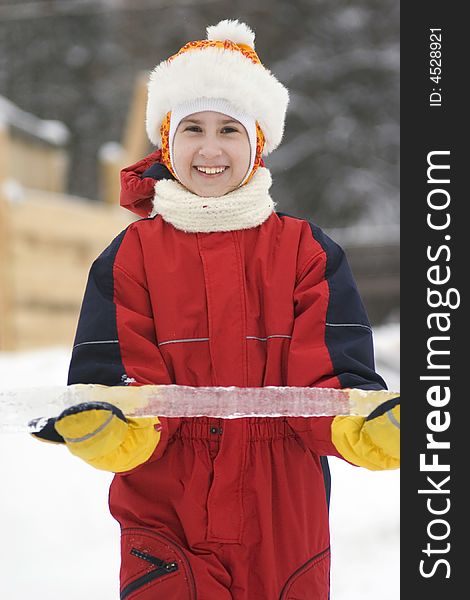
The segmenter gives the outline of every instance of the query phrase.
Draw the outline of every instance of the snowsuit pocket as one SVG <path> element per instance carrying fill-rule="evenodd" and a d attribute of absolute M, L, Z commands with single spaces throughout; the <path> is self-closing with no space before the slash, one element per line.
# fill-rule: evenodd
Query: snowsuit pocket
<path fill-rule="evenodd" d="M 329 596 L 330 562 L 330 549 L 328 548 L 310 559 L 293 573 L 287 580 L 282 589 L 279 600 L 328 600 Z"/>
<path fill-rule="evenodd" d="M 120 579 L 121 583 L 120 600 L 156 600 L 160 598 L 167 600 L 196 600 L 196 587 L 190 564 L 182 549 L 165 535 L 146 528 L 129 528 L 123 530 L 121 536 L 121 568 Z"/>

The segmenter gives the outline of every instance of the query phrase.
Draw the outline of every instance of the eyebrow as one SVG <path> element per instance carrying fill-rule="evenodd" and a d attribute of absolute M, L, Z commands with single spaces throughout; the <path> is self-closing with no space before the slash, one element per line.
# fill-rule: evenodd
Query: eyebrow
<path fill-rule="evenodd" d="M 202 121 L 198 119 L 189 117 L 181 120 L 181 123 L 188 122 L 190 122 L 198 125 L 202 123 Z M 223 119 L 218 122 L 225 125 L 231 123 L 232 123 L 240 125 L 239 121 L 229 118 L 227 119 Z"/>

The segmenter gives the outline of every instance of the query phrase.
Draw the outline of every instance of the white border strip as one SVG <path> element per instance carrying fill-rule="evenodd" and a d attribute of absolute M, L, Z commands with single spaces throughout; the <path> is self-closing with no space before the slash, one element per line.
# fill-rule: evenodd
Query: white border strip
<path fill-rule="evenodd" d="M 106 340 L 102 341 L 88 341 L 79 343 L 73 346 L 73 349 L 83 345 L 98 344 L 106 344 L 119 343 L 119 340 Z"/>
<path fill-rule="evenodd" d="M 370 331 L 372 331 L 371 327 L 370 327 L 366 325 L 354 323 L 325 323 L 326 326 L 335 327 L 361 327 L 366 329 Z"/>

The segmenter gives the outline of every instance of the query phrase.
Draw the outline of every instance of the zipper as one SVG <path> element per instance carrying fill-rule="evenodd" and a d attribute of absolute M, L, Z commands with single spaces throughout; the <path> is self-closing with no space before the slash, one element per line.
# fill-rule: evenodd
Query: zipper
<path fill-rule="evenodd" d="M 285 593 L 289 590 L 290 586 L 293 582 L 301 573 L 303 571 L 310 565 L 314 562 L 316 563 L 321 561 L 329 553 L 330 549 L 328 546 L 328 548 L 316 555 L 310 559 L 295 571 L 288 579 L 284 585 L 279 596 L 279 600 L 283 600 Z"/>
<path fill-rule="evenodd" d="M 155 569 L 154 569 L 130 583 L 120 592 L 120 600 L 124 600 L 126 598 L 133 592 L 148 583 L 154 580 L 176 571 L 179 569 L 178 564 L 174 562 L 167 563 L 164 561 L 145 552 L 132 548 L 131 554 L 148 562 L 155 566 Z"/>

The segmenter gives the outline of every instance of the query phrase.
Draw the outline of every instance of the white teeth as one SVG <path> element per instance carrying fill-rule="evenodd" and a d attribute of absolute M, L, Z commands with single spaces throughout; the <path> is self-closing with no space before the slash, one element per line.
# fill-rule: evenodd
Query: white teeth
<path fill-rule="evenodd" d="M 201 172 L 208 174 L 213 174 L 220 173 L 226 170 L 226 167 L 203 167 L 197 166 L 196 169 Z"/>

